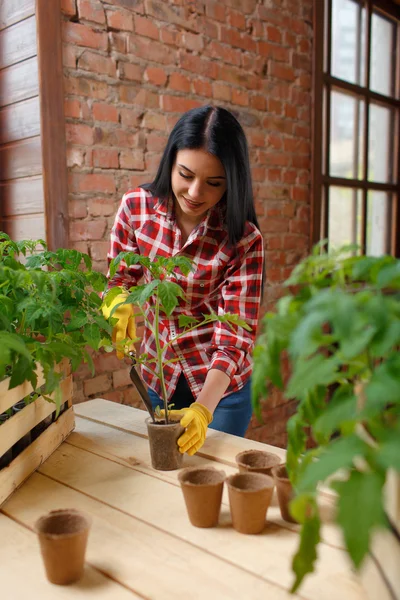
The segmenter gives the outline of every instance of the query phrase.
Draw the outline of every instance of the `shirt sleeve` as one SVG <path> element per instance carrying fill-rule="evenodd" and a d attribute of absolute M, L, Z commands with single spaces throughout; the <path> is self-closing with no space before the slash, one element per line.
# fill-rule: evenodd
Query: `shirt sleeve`
<path fill-rule="evenodd" d="M 251 353 L 254 345 L 261 301 L 264 253 L 264 245 L 261 233 L 253 225 L 253 232 L 238 244 L 238 253 L 227 271 L 226 283 L 223 287 L 218 310 L 219 314 L 230 313 L 237 315 L 251 327 L 251 331 L 247 331 L 242 327 L 233 325 L 232 329 L 228 324 L 218 321 L 215 327 L 211 345 L 213 352 L 210 363 L 209 369 L 216 369 L 224 371 L 231 379 L 236 373 L 240 371 L 247 353 Z"/>
<path fill-rule="evenodd" d="M 121 203 L 117 212 L 110 236 L 110 249 L 107 256 L 108 264 L 121 252 L 131 251 L 140 254 L 135 235 L 135 230 L 138 225 L 136 222 L 135 214 L 140 207 L 144 200 L 141 196 L 146 193 L 140 189 L 133 192 L 129 192 L 123 196 Z M 124 261 L 121 261 L 114 276 L 110 280 L 110 272 L 108 271 L 107 277 L 109 278 L 108 285 L 108 289 L 118 286 L 123 287 L 127 290 L 136 285 L 137 285 L 143 274 L 143 268 L 139 265 L 133 265 L 128 268 Z"/>

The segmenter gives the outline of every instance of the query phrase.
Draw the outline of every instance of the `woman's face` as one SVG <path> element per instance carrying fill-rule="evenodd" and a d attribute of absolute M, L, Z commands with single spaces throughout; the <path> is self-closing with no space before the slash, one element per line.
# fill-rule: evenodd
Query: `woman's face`
<path fill-rule="evenodd" d="M 193 150 L 187 149 L 178 151 L 171 175 L 171 184 L 175 199 L 175 208 L 178 219 L 183 217 L 187 220 L 196 224 L 200 223 L 207 211 L 218 203 L 226 191 L 226 180 L 224 167 L 218 158 L 200 149 Z"/>

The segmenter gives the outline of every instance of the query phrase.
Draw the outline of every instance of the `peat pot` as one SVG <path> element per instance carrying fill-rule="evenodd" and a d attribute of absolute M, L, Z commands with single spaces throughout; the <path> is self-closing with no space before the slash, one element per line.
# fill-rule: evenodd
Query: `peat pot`
<path fill-rule="evenodd" d="M 275 482 L 282 519 L 289 522 L 295 523 L 297 522 L 291 515 L 289 511 L 289 504 L 294 496 L 293 488 L 288 476 L 285 463 L 272 468 L 272 474 Z"/>
<path fill-rule="evenodd" d="M 35 530 L 38 535 L 42 557 L 45 565 L 46 576 L 52 584 L 65 585 L 75 582 L 82 577 L 84 569 L 84 562 L 88 536 L 91 522 L 89 518 L 79 511 L 73 509 L 53 510 L 39 519 L 35 524 Z"/>
<path fill-rule="evenodd" d="M 274 485 L 273 479 L 268 475 L 257 473 L 237 473 L 227 478 L 230 507 L 233 527 L 240 533 L 251 534 L 257 534 L 262 532 L 265 526 L 266 520 L 266 513 L 271 501 Z"/>
<path fill-rule="evenodd" d="M 271 475 L 271 470 L 273 466 L 280 464 L 281 460 L 277 454 L 260 450 L 247 450 L 237 454 L 235 458 L 240 472 L 253 472 L 262 473 L 267 475 Z"/>
<path fill-rule="evenodd" d="M 211 467 L 193 467 L 184 469 L 179 473 L 178 478 L 181 485 L 190 522 L 193 526 L 205 528 L 217 526 L 219 517 L 225 476 L 225 472 Z"/>
<path fill-rule="evenodd" d="M 178 469 L 182 467 L 183 461 L 183 454 L 179 452 L 177 441 L 184 430 L 179 421 L 166 424 L 165 422 L 158 422 L 154 423 L 150 417 L 146 421 L 150 448 L 151 462 L 154 469 L 165 471 Z"/>

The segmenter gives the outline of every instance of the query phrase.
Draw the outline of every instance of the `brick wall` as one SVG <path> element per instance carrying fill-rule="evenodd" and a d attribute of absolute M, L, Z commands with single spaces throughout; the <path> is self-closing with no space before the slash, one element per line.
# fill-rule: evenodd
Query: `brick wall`
<path fill-rule="evenodd" d="M 267 283 L 263 310 L 271 308 L 282 293 L 282 282 L 309 247 L 310 205 L 310 183 L 312 0 L 71 0 L 62 0 L 65 85 L 65 108 L 68 148 L 70 235 L 70 245 L 90 254 L 96 268 L 105 270 L 109 234 L 120 199 L 127 189 L 152 179 L 170 130 L 182 112 L 207 103 L 219 104 L 231 110 L 243 125 L 249 141 L 257 211 L 265 238 Z M 92 379 L 84 367 L 76 376 L 76 401 L 97 396 L 135 405 L 140 404 L 129 383 L 128 368 L 113 355 L 95 356 L 96 374 Z M 269 425 L 252 422 L 248 437 L 285 445 L 285 422 L 293 408 L 275 392 L 264 412 Z"/>

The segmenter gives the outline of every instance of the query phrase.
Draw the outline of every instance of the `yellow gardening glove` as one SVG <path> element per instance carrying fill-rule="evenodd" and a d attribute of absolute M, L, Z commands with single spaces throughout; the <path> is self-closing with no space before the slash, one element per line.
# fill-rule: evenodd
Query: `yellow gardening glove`
<path fill-rule="evenodd" d="M 118 319 L 118 321 L 114 326 L 112 334 L 112 340 L 117 348 L 117 357 L 122 360 L 125 356 L 122 350 L 121 345 L 122 341 L 129 337 L 132 341 L 136 339 L 136 331 L 133 308 L 133 304 L 126 304 L 118 307 L 111 316 Z M 108 306 L 103 302 L 101 309 L 104 317 L 108 319 L 113 308 L 117 305 L 126 300 L 128 296 L 128 292 L 123 292 L 115 297 Z"/>
<path fill-rule="evenodd" d="M 212 422 L 213 418 L 212 414 L 205 406 L 198 402 L 194 402 L 188 408 L 184 408 L 180 410 L 172 410 L 167 414 L 174 420 L 180 419 L 180 423 L 186 430 L 178 439 L 178 444 L 180 453 L 186 453 L 191 456 L 195 454 L 202 446 L 205 440 L 208 425 Z M 161 415 L 165 417 L 165 412 L 161 410 Z"/>

